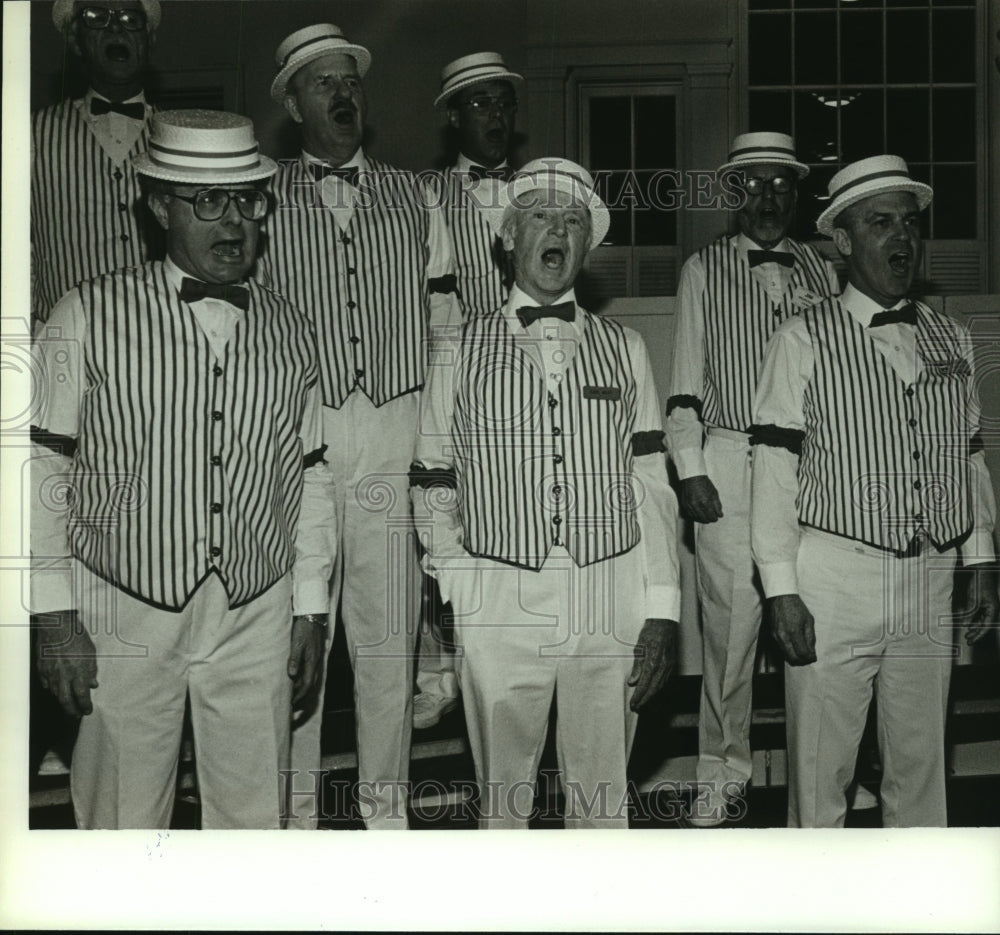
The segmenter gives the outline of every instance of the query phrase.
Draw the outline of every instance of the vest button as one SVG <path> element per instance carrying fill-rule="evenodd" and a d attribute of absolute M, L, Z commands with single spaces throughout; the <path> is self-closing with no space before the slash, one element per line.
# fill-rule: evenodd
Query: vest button
<path fill-rule="evenodd" d="M 917 426 L 917 420 L 912 418 L 909 420 L 909 424 L 912 428 Z"/>
<path fill-rule="evenodd" d="M 211 512 L 214 514 L 220 514 L 222 511 L 222 503 L 214 502 L 211 507 Z"/>
<path fill-rule="evenodd" d="M 120 239 L 123 243 L 128 242 L 130 238 L 127 234 L 121 234 Z"/>
<path fill-rule="evenodd" d="M 553 496 L 557 499 L 561 497 L 562 493 L 562 487 L 559 485 L 553 485 L 552 492 Z"/>
<path fill-rule="evenodd" d="M 913 453 L 913 457 L 915 460 L 919 460 L 922 454 L 918 451 L 914 451 Z"/>
<path fill-rule="evenodd" d="M 222 412 L 218 411 L 213 411 L 212 416 L 213 421 L 217 422 L 221 421 L 223 416 Z"/>
<path fill-rule="evenodd" d="M 554 427 L 552 430 L 552 434 L 555 436 L 560 436 L 561 434 L 561 429 L 558 427 Z"/>
<path fill-rule="evenodd" d="M 116 169 L 113 176 L 115 180 L 121 180 L 123 176 L 123 175 L 120 169 Z"/>
<path fill-rule="evenodd" d="M 918 480 L 914 481 L 913 485 L 914 489 L 920 490 L 922 486 L 922 482 L 918 479 Z"/>
<path fill-rule="evenodd" d="M 905 392 L 905 393 L 908 397 L 912 397 L 914 394 L 914 390 L 912 387 L 908 387 Z"/>
<path fill-rule="evenodd" d="M 350 300 L 346 303 L 348 308 L 353 309 L 357 307 L 357 303 L 352 300 Z"/>
<path fill-rule="evenodd" d="M 223 369 L 220 365 L 216 364 L 213 368 L 213 372 L 214 376 L 219 377 L 223 375 Z"/>
<path fill-rule="evenodd" d="M 221 466 L 222 462 L 221 456 L 217 455 L 213 455 L 211 458 L 211 464 L 216 467 Z"/>
<path fill-rule="evenodd" d="M 343 235 L 341 239 L 342 244 L 346 246 L 352 244 L 352 240 L 349 236 Z"/>
<path fill-rule="evenodd" d="M 358 369 L 355 369 L 355 375 L 358 379 L 364 375 L 364 370 L 360 368 L 356 368 Z"/>
<path fill-rule="evenodd" d="M 556 454 L 553 459 L 555 464 L 562 464 L 564 459 L 562 455 Z"/>
<path fill-rule="evenodd" d="M 561 525 L 562 521 L 562 520 L 561 516 L 557 515 L 555 516 L 554 516 L 552 521 L 555 526 Z"/>
<path fill-rule="evenodd" d="M 351 344 L 357 345 L 360 341 L 360 338 L 357 336 L 351 336 L 349 340 Z"/>
<path fill-rule="evenodd" d="M 211 547 L 211 554 L 213 557 L 217 557 L 221 555 L 221 548 L 217 547 Z"/>
<path fill-rule="evenodd" d="M 555 397 L 550 395 L 549 397 L 548 404 L 553 409 L 558 405 L 558 401 Z"/>
<path fill-rule="evenodd" d="M 128 210 L 128 206 L 125 202 L 120 202 L 118 208 L 119 206 L 119 210 L 124 211 Z"/>
<path fill-rule="evenodd" d="M 357 270 L 353 267 L 348 267 L 346 272 L 350 275 L 355 275 Z"/>

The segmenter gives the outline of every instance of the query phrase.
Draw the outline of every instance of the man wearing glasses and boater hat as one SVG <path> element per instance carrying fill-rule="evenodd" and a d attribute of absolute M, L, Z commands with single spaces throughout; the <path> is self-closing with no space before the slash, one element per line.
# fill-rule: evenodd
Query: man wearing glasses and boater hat
<path fill-rule="evenodd" d="M 363 79 L 372 58 L 366 48 L 348 41 L 337 25 L 319 24 L 295 31 L 278 45 L 271 95 L 302 129 L 302 158 L 282 165 L 271 186 L 278 206 L 270 221 L 259 275 L 313 318 L 318 338 L 323 422 L 338 511 L 339 543 L 330 597 L 331 617 L 340 611 L 353 668 L 359 778 L 357 802 L 368 828 L 406 828 L 415 650 L 419 616 L 420 576 L 406 483 L 417 430 L 419 392 L 424 383 L 428 341 L 434 324 L 458 320 L 449 244 L 441 210 L 429 208 L 425 189 L 414 176 L 368 156 L 362 145 L 367 108 Z M 318 822 L 321 712 L 295 729 L 292 750 L 293 780 L 301 798 L 294 798 L 289 822 L 297 828 L 315 828 Z"/>
<path fill-rule="evenodd" d="M 497 239 L 484 209 L 496 204 L 500 187 L 514 174 L 508 160 L 518 104 L 515 88 L 524 78 L 508 69 L 500 53 L 482 52 L 463 56 L 447 64 L 441 71 L 441 87 L 433 105 L 444 111 L 459 144 L 456 162 L 443 171 L 438 199 L 443 204 L 454 261 L 458 302 L 464 320 L 494 311 L 506 301 L 508 289 L 502 264 L 498 262 Z M 440 626 L 442 608 L 432 579 L 424 578 L 425 598 L 416 679 L 419 692 L 414 698 L 413 728 L 430 728 L 458 704 L 459 693 L 452 653 L 444 646 Z"/>
<path fill-rule="evenodd" d="M 147 205 L 166 234 L 167 258 L 85 281 L 59 301 L 35 341 L 39 408 L 33 417 L 32 604 L 41 678 L 69 714 L 82 718 L 70 775 L 77 824 L 82 828 L 167 828 L 170 823 L 186 695 L 190 698 L 204 828 L 280 828 L 292 713 L 314 702 L 323 665 L 334 516 L 320 444 L 315 341 L 311 323 L 279 295 L 245 278 L 254 260 L 268 198 L 262 187 L 276 165 L 259 154 L 249 118 L 215 111 L 171 111 L 154 116 L 149 151 L 133 159 L 148 192 Z"/>
<path fill-rule="evenodd" d="M 920 214 L 932 200 L 932 188 L 911 178 L 903 158 L 882 154 L 847 165 L 829 183 L 830 204 L 816 221 L 819 232 L 830 236 L 848 265 L 848 285 L 840 297 L 826 300 L 779 327 L 767 349 L 754 406 L 751 528 L 753 551 L 767 598 L 769 622 L 786 661 L 785 680 L 789 776 L 788 825 L 795 827 L 842 827 L 848 790 L 871 699 L 877 693 L 877 734 L 883 770 L 880 792 L 884 827 L 947 825 L 944 740 L 955 622 L 952 601 L 957 561 L 971 570 L 971 586 L 959 619 L 971 644 L 996 624 L 999 606 L 992 536 L 995 514 L 994 496 L 979 436 L 979 409 L 971 339 L 963 325 L 908 297 L 921 259 Z"/>
<path fill-rule="evenodd" d="M 737 816 L 753 770 L 749 740 L 752 680 L 763 601 L 750 554 L 749 521 L 750 452 L 747 431 L 751 422 L 753 393 L 767 340 L 782 321 L 839 290 L 833 267 L 812 248 L 788 237 L 797 203 L 797 184 L 810 170 L 796 159 L 792 138 L 782 133 L 757 132 L 738 135 L 721 173 L 736 174 L 744 201 L 735 211 L 739 232 L 713 242 L 687 259 L 680 276 L 671 387 L 667 407 L 666 440 L 679 477 L 679 500 L 682 513 L 694 521 L 698 588 L 702 621 L 703 673 L 699 725 L 698 792 L 688 821 L 695 827 L 712 827 Z"/>
<path fill-rule="evenodd" d="M 152 109 L 144 98 L 143 81 L 161 12 L 159 0 L 99 0 L 93 3 L 58 0 L 53 6 L 53 22 L 65 36 L 68 47 L 81 60 L 90 85 L 83 98 L 65 101 L 37 112 L 32 118 L 31 165 L 32 318 L 35 323 L 45 322 L 53 305 L 75 284 L 118 268 L 138 265 L 147 258 L 146 228 L 151 218 L 141 206 L 139 180 L 130 158 L 146 150 Z"/>

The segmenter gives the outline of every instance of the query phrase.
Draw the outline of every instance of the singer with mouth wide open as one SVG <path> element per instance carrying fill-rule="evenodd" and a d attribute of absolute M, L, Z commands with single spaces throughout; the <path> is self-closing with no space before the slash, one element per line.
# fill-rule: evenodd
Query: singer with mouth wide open
<path fill-rule="evenodd" d="M 86 73 L 89 87 L 82 98 L 65 100 L 32 115 L 31 166 L 32 322 L 45 322 L 53 305 L 75 284 L 121 267 L 137 265 L 147 258 L 146 234 L 149 216 L 141 206 L 139 180 L 129 158 L 146 150 L 152 109 L 144 97 L 143 82 L 160 15 L 159 0 L 99 0 L 93 3 L 59 0 L 53 6 L 53 20 Z"/>
<path fill-rule="evenodd" d="M 408 503 L 407 473 L 415 445 L 419 391 L 425 381 L 426 344 L 432 324 L 458 318 L 450 249 L 441 209 L 427 207 L 430 200 L 415 176 L 369 157 L 362 146 L 367 104 L 362 80 L 372 60 L 367 49 L 351 42 L 331 23 L 297 29 L 278 46 L 271 95 L 301 128 L 302 158 L 282 165 L 272 184 L 277 207 L 270 221 L 259 275 L 312 317 L 318 337 L 324 425 L 339 511 L 340 545 L 330 593 L 331 614 L 341 613 L 353 668 L 359 770 L 358 801 L 360 815 L 369 828 L 405 828 L 412 713 L 413 664 L 421 585 Z M 295 730 L 291 749 L 295 788 L 304 794 L 292 802 L 291 826 L 316 828 L 321 716 L 319 712 Z"/>

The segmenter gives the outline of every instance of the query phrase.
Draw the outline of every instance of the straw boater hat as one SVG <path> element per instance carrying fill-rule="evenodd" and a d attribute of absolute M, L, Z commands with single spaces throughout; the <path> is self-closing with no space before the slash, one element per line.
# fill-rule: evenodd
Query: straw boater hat
<path fill-rule="evenodd" d="M 74 0 L 55 0 L 52 11 L 53 22 L 58 30 L 64 31 L 72 21 L 74 9 Z M 147 31 L 152 32 L 160 25 L 161 12 L 159 0 L 141 0 L 141 5 L 145 13 L 147 21 Z"/>
<path fill-rule="evenodd" d="M 271 159 L 260 154 L 251 119 L 227 112 L 203 110 L 174 110 L 153 114 L 148 152 L 133 157 L 132 164 L 141 175 L 172 182 L 198 184 L 231 184 L 267 179 L 276 172 L 277 166 Z"/>
<path fill-rule="evenodd" d="M 434 102 L 434 107 L 444 107 L 453 95 L 464 88 L 494 80 L 502 80 L 517 83 L 523 82 L 523 77 L 508 70 L 501 55 L 494 52 L 480 52 L 461 57 L 447 64 L 441 71 L 441 90 Z"/>
<path fill-rule="evenodd" d="M 871 157 L 854 162 L 841 169 L 829 182 L 828 191 L 831 202 L 817 219 L 817 231 L 828 236 L 832 235 L 838 215 L 850 205 L 877 194 L 896 191 L 910 192 L 916 196 L 919 210 L 924 210 L 932 201 L 933 191 L 929 185 L 914 180 L 910 177 L 907 164 L 901 157 L 886 154 Z"/>
<path fill-rule="evenodd" d="M 783 133 L 765 131 L 740 134 L 735 137 L 727 162 L 719 168 L 719 173 L 761 164 L 774 164 L 792 167 L 800 179 L 806 177 L 810 171 L 808 166 L 796 160 L 794 142 L 791 136 Z"/>
<path fill-rule="evenodd" d="M 280 104 L 286 96 L 288 81 L 301 67 L 322 56 L 336 53 L 349 55 L 355 59 L 359 76 L 364 77 L 370 66 L 371 60 L 370 52 L 362 46 L 350 43 L 337 25 L 326 23 L 305 27 L 292 33 L 278 46 L 275 56 L 276 66 L 278 70 L 271 87 L 271 97 Z"/>
<path fill-rule="evenodd" d="M 596 191 L 591 175 L 578 164 L 555 156 L 531 161 L 518 171 L 506 185 L 500 188 L 495 204 L 489 204 L 483 209 L 487 220 L 495 234 L 499 237 L 506 212 L 512 208 L 527 208 L 538 204 L 547 205 L 569 206 L 575 196 L 589 207 L 592 227 L 590 249 L 598 246 L 604 238 L 610 225 L 610 213 Z"/>

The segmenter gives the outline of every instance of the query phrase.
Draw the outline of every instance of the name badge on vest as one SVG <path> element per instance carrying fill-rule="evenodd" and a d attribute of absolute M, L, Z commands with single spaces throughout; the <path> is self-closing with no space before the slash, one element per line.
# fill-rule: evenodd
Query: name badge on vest
<path fill-rule="evenodd" d="M 585 399 L 590 399 L 612 401 L 619 401 L 621 398 L 621 391 L 619 387 L 599 386 L 585 386 L 583 389 L 583 395 Z"/>
<path fill-rule="evenodd" d="M 791 304 L 798 309 L 805 309 L 813 307 L 823 302 L 826 297 L 815 292 L 802 285 L 796 285 L 792 291 L 791 300 Z"/>

